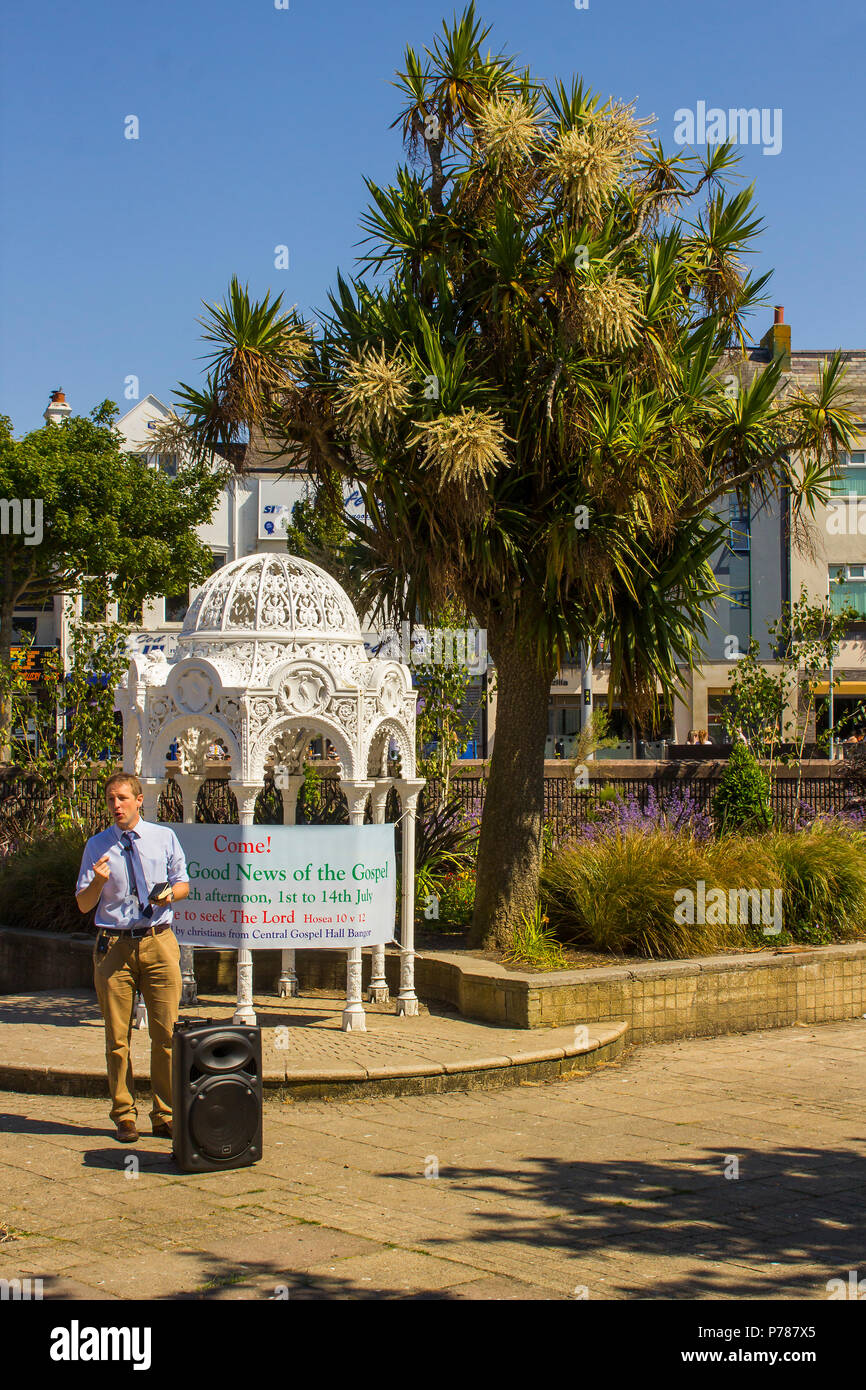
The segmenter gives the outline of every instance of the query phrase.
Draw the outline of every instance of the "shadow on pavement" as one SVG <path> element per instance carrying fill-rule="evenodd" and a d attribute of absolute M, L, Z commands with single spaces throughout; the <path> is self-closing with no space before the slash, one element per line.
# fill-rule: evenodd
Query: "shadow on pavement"
<path fill-rule="evenodd" d="M 660 1299 L 738 1296 L 757 1298 L 778 1295 L 779 1285 L 802 1288 L 801 1297 L 826 1297 L 825 1282 L 863 1265 L 862 1197 L 866 1160 L 858 1151 L 790 1148 L 769 1151 L 740 1148 L 737 1154 L 708 1151 L 691 1165 L 633 1161 L 585 1162 L 526 1156 L 520 1170 L 442 1166 L 438 1181 L 455 1185 L 461 1193 L 497 1203 L 471 1215 L 465 1241 L 567 1252 L 588 1267 L 605 1268 L 605 1283 L 621 1295 Z M 669 1256 L 694 1261 L 687 1274 L 665 1272 L 663 1267 L 648 1280 L 647 1261 L 665 1261 Z M 739 1177 L 724 1177 L 733 1156 L 738 1159 Z M 415 1183 L 405 1172 L 390 1172 L 383 1177 Z M 424 1244 L 432 1252 L 440 1240 L 432 1235 Z M 629 1274 L 629 1259 L 643 1266 Z"/>

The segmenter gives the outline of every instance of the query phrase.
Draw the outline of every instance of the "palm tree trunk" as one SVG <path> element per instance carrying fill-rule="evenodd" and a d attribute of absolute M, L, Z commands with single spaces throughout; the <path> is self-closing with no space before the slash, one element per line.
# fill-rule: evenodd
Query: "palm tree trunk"
<path fill-rule="evenodd" d="M 469 939 L 470 945 L 497 948 L 506 946 L 522 912 L 532 912 L 538 897 L 544 793 L 544 753 L 547 734 L 550 687 L 556 664 L 539 669 L 519 634 L 513 633 L 499 643 L 489 631 L 488 640 L 496 668 L 497 692 L 496 732 L 484 805 L 478 852 L 475 908 Z"/>

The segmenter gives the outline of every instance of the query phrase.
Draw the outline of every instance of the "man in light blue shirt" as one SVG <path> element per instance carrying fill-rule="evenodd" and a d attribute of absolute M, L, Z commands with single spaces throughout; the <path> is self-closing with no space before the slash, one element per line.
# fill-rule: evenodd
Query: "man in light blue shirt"
<path fill-rule="evenodd" d="M 136 991 L 142 993 L 147 1009 L 151 1043 L 152 1128 L 157 1137 L 171 1137 L 172 1103 L 171 1070 L 172 1038 L 181 996 L 180 948 L 172 929 L 173 903 L 188 897 L 189 887 L 184 852 L 171 826 L 144 822 L 139 815 L 144 796 L 138 777 L 118 772 L 106 784 L 106 799 L 115 824 L 89 839 L 83 853 L 75 897 L 82 914 L 96 907 L 95 920 L 98 932 L 94 953 L 94 981 L 105 1024 L 108 1078 L 112 1101 L 111 1115 L 120 1142 L 134 1142 L 139 1138 L 129 1046 Z"/>

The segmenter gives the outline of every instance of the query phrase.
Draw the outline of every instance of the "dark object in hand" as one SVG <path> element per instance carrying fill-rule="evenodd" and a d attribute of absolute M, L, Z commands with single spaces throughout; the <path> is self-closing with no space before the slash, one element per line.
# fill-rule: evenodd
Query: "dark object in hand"
<path fill-rule="evenodd" d="M 157 903 L 169 887 L 169 882 L 163 882 L 153 886 L 149 893 L 149 902 L 153 903 Z"/>

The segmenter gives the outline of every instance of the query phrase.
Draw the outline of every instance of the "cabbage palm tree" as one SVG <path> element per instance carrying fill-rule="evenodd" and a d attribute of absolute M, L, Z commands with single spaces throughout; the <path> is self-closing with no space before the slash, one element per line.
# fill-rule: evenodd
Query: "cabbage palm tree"
<path fill-rule="evenodd" d="M 736 159 L 729 145 L 701 154 L 667 155 L 629 105 L 603 100 L 579 82 L 542 86 L 503 55 L 482 56 L 486 36 L 471 4 L 420 56 L 410 49 L 397 85 L 406 103 L 397 118 L 410 154 L 389 188 L 368 182 L 371 203 L 362 221 L 368 245 L 356 278 L 338 277 L 323 328 L 315 332 L 273 305 L 253 305 L 236 284 L 223 311 L 211 311 L 212 370 L 204 392 L 185 391 L 185 423 L 193 439 L 236 438 L 238 428 L 264 428 L 329 488 L 350 477 L 364 496 L 367 520 L 356 525 L 353 552 L 363 600 L 394 618 L 422 619 L 455 601 L 484 629 L 498 676 L 496 736 L 479 847 L 474 941 L 501 945 L 537 897 L 549 689 L 563 654 L 604 638 L 611 657 L 611 685 L 635 718 L 645 718 L 695 652 L 716 587 L 709 560 L 722 532 L 713 507 L 725 493 L 765 496 L 790 486 L 797 515 L 825 497 L 834 460 L 851 427 L 838 354 L 827 363 L 811 398 L 788 389 L 775 362 L 731 392 L 722 379 L 744 338 L 743 316 L 758 303 L 767 277 L 754 281 L 740 262 L 760 229 L 750 190 L 728 191 Z M 276 344 L 250 342 L 249 326 L 269 308 Z"/>

